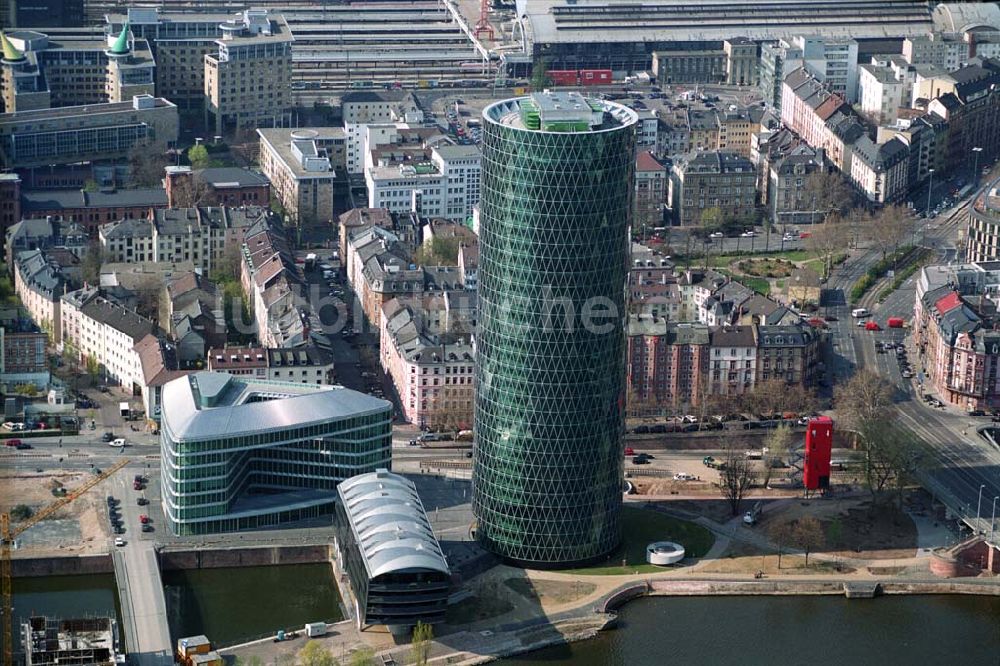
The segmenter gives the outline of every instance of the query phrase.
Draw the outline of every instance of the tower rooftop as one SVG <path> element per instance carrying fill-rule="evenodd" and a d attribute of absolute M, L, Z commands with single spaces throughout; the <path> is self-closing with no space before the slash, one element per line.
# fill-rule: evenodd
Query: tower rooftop
<path fill-rule="evenodd" d="M 578 92 L 545 90 L 528 96 L 501 101 L 487 107 L 484 111 L 484 117 L 489 120 L 522 130 L 558 133 L 583 133 L 604 131 L 636 123 L 639 117 L 633 110 L 619 104 L 585 96 Z"/>

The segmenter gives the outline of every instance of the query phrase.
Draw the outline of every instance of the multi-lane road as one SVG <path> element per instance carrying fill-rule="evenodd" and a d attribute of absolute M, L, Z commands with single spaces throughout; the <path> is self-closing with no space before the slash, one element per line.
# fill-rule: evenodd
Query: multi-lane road
<path fill-rule="evenodd" d="M 989 536 L 992 529 L 994 498 L 1000 496 L 1000 451 L 977 431 L 991 423 L 988 419 L 971 417 L 954 407 L 934 408 L 922 399 L 920 359 L 910 343 L 908 330 L 886 328 L 888 317 L 900 317 L 909 322 L 913 317 L 916 283 L 919 273 L 910 278 L 883 302 L 870 305 L 873 317 L 882 327 L 883 331 L 871 332 L 857 326 L 857 320 L 850 316 L 851 307 L 844 298 L 851 286 L 878 257 L 876 252 L 868 252 L 848 262 L 832 275 L 829 289 L 824 293 L 825 313 L 838 319 L 829 323 L 833 345 L 832 374 L 841 381 L 855 369 L 863 367 L 871 369 L 898 387 L 897 416 L 899 424 L 911 431 L 927 444 L 928 457 L 922 467 L 921 482 L 967 525 L 975 525 Z M 925 246 L 937 251 L 936 261 L 952 261 L 958 258 L 956 239 L 965 215 L 966 202 L 947 214 L 928 222 L 924 242 Z M 916 376 L 904 379 L 895 353 L 878 353 L 878 342 L 890 341 L 906 343 Z"/>

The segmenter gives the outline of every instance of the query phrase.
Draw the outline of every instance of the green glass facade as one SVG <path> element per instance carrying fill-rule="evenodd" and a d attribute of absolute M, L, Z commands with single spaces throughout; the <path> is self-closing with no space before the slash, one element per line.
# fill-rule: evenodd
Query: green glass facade
<path fill-rule="evenodd" d="M 247 406 L 266 394 L 256 393 L 261 389 L 268 391 L 265 399 L 275 408 L 262 418 L 239 404 L 230 408 L 234 417 L 214 421 L 209 417 L 208 427 L 184 428 L 191 420 L 180 417 L 173 422 L 175 398 L 167 394 L 160 434 L 162 507 L 168 526 L 174 535 L 196 535 L 275 527 L 281 524 L 332 513 L 335 505 L 337 484 L 349 477 L 391 466 L 391 404 L 343 389 L 316 394 L 318 400 L 298 409 L 291 404 L 295 397 L 282 395 L 281 390 L 300 391 L 301 385 L 261 381 L 247 388 Z M 337 408 L 345 392 L 355 395 L 343 398 L 354 402 L 349 409 Z"/>
<path fill-rule="evenodd" d="M 582 131 L 578 119 L 557 117 L 548 127 L 559 126 L 563 131 L 536 130 L 535 104 L 520 109 L 521 100 L 506 100 L 484 110 L 482 198 L 480 203 L 479 330 L 477 337 L 477 379 L 473 495 L 477 539 L 491 552 L 529 566 L 556 567 L 596 560 L 607 555 L 619 545 L 624 423 L 626 281 L 634 176 L 636 115 L 621 105 L 591 100 L 576 107 L 589 116 Z"/>

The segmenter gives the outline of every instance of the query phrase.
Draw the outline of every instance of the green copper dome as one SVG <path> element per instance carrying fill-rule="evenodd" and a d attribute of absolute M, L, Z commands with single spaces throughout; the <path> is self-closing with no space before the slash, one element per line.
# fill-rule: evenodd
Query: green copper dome
<path fill-rule="evenodd" d="M 23 60 L 24 56 L 21 52 L 17 50 L 4 34 L 0 31 L 0 46 L 2 46 L 2 52 L 4 60 L 13 62 Z"/>

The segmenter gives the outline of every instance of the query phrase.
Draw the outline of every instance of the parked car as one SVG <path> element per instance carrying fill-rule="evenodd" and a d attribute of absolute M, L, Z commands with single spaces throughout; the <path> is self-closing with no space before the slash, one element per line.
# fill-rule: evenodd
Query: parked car
<path fill-rule="evenodd" d="M 984 410 L 980 410 L 976 409 L 978 410 L 970 410 L 968 413 L 969 416 L 978 417 L 982 417 L 987 416 L 987 414 Z"/>
<path fill-rule="evenodd" d="M 632 463 L 636 465 L 649 464 L 649 460 L 640 456 L 636 456 L 632 458 Z"/>
<path fill-rule="evenodd" d="M 102 441 L 106 443 L 112 442 L 115 438 L 114 433 L 110 431 L 106 431 L 102 436 Z"/>
<path fill-rule="evenodd" d="M 645 425 L 640 425 L 633 428 L 633 433 L 638 434 L 645 434 L 650 432 L 649 426 Z"/>
<path fill-rule="evenodd" d="M 4 444 L 8 447 L 15 447 L 19 446 L 22 442 L 22 440 L 18 439 L 7 439 Z"/>
<path fill-rule="evenodd" d="M 138 499 L 137 497 L 137 505 L 140 506 L 144 506 L 149 504 L 149 500 L 147 498 L 143 497 L 139 497 Z"/>
<path fill-rule="evenodd" d="M 123 438 L 117 438 L 109 442 L 109 446 L 120 448 L 124 448 L 126 445 L 126 440 Z"/>
<path fill-rule="evenodd" d="M 150 524 L 146 523 L 143 523 L 141 528 L 142 532 L 152 532 L 154 531 L 154 527 Z"/>
<path fill-rule="evenodd" d="M 151 521 L 150 520 L 148 516 L 144 514 L 140 514 L 139 519 L 141 524 L 147 524 Z"/>
<path fill-rule="evenodd" d="M 634 449 L 631 447 L 626 447 L 624 451 L 624 454 L 626 457 L 635 455 Z"/>
<path fill-rule="evenodd" d="M 26 442 L 24 442 L 18 441 L 18 443 L 14 446 L 18 450 L 24 450 L 33 449 L 32 445 Z"/>
<path fill-rule="evenodd" d="M 697 479 L 695 476 L 684 472 L 674 474 L 673 479 L 676 481 L 689 481 Z"/>
<path fill-rule="evenodd" d="M 126 545 L 126 541 L 122 538 L 120 537 L 116 537 L 114 541 L 114 545 L 117 547 L 122 547 Z"/>

